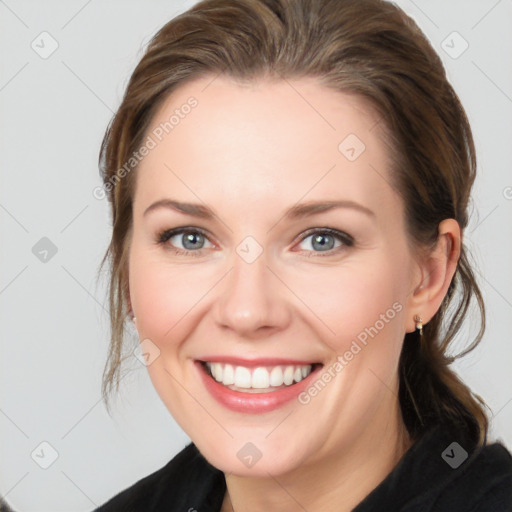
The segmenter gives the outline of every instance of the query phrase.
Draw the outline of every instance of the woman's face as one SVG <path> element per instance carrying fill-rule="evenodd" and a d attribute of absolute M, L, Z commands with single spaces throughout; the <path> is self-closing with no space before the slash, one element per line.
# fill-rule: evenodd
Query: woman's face
<path fill-rule="evenodd" d="M 152 121 L 145 141 L 148 149 L 138 169 L 133 208 L 133 232 L 129 256 L 130 298 L 144 352 L 148 352 L 148 371 L 157 392 L 178 423 L 211 463 L 226 472 L 244 475 L 278 475 L 354 449 L 365 439 L 367 447 L 383 433 L 395 430 L 399 422 L 397 367 L 404 334 L 414 329 L 413 314 L 407 302 L 417 280 L 417 266 L 408 246 L 401 197 L 391 188 L 386 145 L 381 138 L 379 121 L 362 99 L 326 88 L 313 79 L 267 82 L 242 86 L 227 78 L 210 76 L 185 84 L 169 97 Z"/>

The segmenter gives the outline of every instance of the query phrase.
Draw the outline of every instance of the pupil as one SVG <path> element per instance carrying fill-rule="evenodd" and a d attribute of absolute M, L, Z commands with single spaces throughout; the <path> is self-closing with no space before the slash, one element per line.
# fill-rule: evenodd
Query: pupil
<path fill-rule="evenodd" d="M 197 237 L 202 235 L 198 235 L 191 233 L 190 233 L 185 236 L 185 241 L 184 246 L 187 248 L 194 248 L 194 245 L 190 246 L 192 247 L 187 247 L 187 243 L 192 243 L 197 242 Z"/>
<path fill-rule="evenodd" d="M 317 235 L 314 239 L 313 246 L 315 243 L 315 242 L 319 243 L 321 248 L 324 248 L 325 250 L 325 246 L 328 244 L 325 241 L 326 238 L 333 238 L 329 236 L 331 235 Z M 327 247 L 326 251 L 327 250 L 333 247 Z"/>

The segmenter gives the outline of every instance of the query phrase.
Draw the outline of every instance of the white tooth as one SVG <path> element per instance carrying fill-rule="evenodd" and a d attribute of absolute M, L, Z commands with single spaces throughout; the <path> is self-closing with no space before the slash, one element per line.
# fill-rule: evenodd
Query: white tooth
<path fill-rule="evenodd" d="M 212 366 L 212 374 L 216 381 L 221 382 L 222 380 L 222 372 L 223 374 L 222 368 L 222 364 L 220 363 L 213 363 Z"/>
<path fill-rule="evenodd" d="M 251 388 L 251 375 L 250 370 L 244 367 L 238 366 L 235 368 L 234 379 L 234 386 L 241 388 Z"/>
<path fill-rule="evenodd" d="M 230 385 L 234 384 L 235 380 L 234 379 L 234 370 L 232 365 L 226 364 L 224 368 L 223 377 L 223 384 L 226 385 Z"/>
<path fill-rule="evenodd" d="M 272 369 L 272 370 L 270 374 L 270 385 L 274 387 L 282 386 L 283 384 L 283 372 L 281 366 L 277 366 Z"/>
<path fill-rule="evenodd" d="M 293 383 L 294 377 L 294 367 L 292 366 L 286 366 L 284 371 L 283 380 L 285 385 L 290 385 Z"/>
<path fill-rule="evenodd" d="M 269 373 L 266 368 L 258 367 L 253 371 L 252 378 L 252 388 L 260 389 L 264 389 L 269 387 L 269 382 L 270 380 Z"/>
<path fill-rule="evenodd" d="M 302 378 L 306 378 L 311 372 L 312 365 L 308 365 L 306 366 L 302 366 L 301 368 L 302 374 Z"/>
<path fill-rule="evenodd" d="M 300 382 L 302 379 L 302 372 L 300 367 L 295 368 L 294 377 L 295 382 Z"/>

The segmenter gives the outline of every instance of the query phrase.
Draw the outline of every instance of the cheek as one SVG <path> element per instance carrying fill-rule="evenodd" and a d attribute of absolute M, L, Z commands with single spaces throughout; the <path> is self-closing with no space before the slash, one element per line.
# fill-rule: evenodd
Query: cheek
<path fill-rule="evenodd" d="M 211 269 L 194 265 L 169 265 L 161 255 L 151 253 L 138 247 L 135 242 L 131 249 L 129 269 L 130 296 L 134 312 L 137 317 L 137 326 L 140 338 L 148 338 L 158 345 L 161 351 L 169 351 L 176 347 L 176 340 L 184 340 L 191 319 L 200 308 L 200 304 L 209 290 L 214 286 L 215 280 Z"/>
<path fill-rule="evenodd" d="M 171 266 L 161 256 L 150 252 L 146 249 L 138 247 L 135 241 L 130 254 L 129 272 L 130 294 L 133 309 L 137 318 L 137 329 L 140 340 L 150 340 L 157 348 L 158 355 L 146 368 L 155 389 L 176 421 L 188 432 L 190 428 L 188 411 L 190 407 L 189 398 L 178 383 L 189 379 L 190 365 L 184 365 L 188 345 L 184 343 L 192 330 L 201 299 L 210 287 L 194 268 Z"/>
<path fill-rule="evenodd" d="M 358 340 L 363 343 L 378 336 L 383 337 L 396 338 L 396 334 L 401 328 L 400 318 L 403 308 L 403 284 L 397 278 L 396 264 L 384 259 L 370 264 L 359 262 L 336 269 L 331 267 L 317 272 L 303 273 L 292 278 L 297 285 L 297 294 L 317 319 L 315 323 L 323 325 L 321 332 L 325 334 L 325 339 L 333 350 L 340 354 L 349 349 L 353 340 Z"/>
<path fill-rule="evenodd" d="M 360 261 L 352 265 L 344 265 L 338 269 L 334 267 L 317 267 L 314 271 L 301 269 L 293 273 L 284 272 L 285 281 L 293 284 L 293 294 L 300 298 L 300 303 L 291 295 L 290 301 L 297 304 L 296 312 L 301 309 L 309 325 L 316 325 L 316 330 L 338 354 L 348 349 L 352 340 L 357 339 L 363 342 L 376 336 L 375 330 L 389 332 L 390 326 L 399 324 L 403 287 L 398 278 L 400 274 L 397 268 L 406 263 L 398 261 L 385 260 L 367 265 Z M 207 296 L 214 288 L 220 277 L 219 272 L 208 265 L 168 265 L 160 255 L 153 255 L 141 250 L 134 244 L 130 255 L 129 274 L 131 304 L 138 318 L 137 325 L 141 338 L 149 338 L 157 344 L 161 350 L 185 338 L 192 320 L 209 300 Z"/>

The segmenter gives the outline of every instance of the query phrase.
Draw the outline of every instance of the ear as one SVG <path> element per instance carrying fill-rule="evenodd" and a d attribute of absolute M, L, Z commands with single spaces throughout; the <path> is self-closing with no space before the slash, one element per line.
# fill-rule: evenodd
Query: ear
<path fill-rule="evenodd" d="M 407 304 L 407 313 L 406 332 L 413 332 L 415 328 L 414 316 L 417 315 L 421 318 L 423 325 L 428 323 L 438 310 L 448 290 L 449 286 L 456 271 L 461 249 L 461 231 L 458 222 L 453 219 L 445 219 L 438 226 L 438 239 L 434 248 L 419 261 L 413 284 L 413 290 L 410 294 Z"/>

